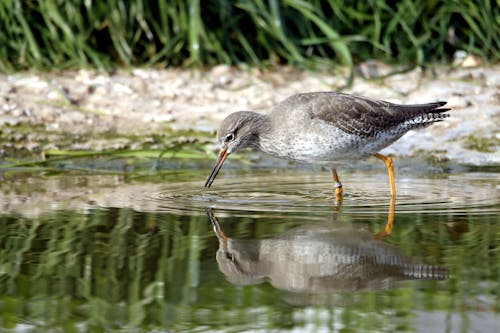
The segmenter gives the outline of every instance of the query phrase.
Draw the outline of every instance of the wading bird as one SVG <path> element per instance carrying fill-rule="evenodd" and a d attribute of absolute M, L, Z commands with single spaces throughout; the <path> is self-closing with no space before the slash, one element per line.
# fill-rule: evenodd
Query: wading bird
<path fill-rule="evenodd" d="M 250 147 L 256 148 L 273 156 L 299 162 L 321 164 L 331 167 L 335 186 L 335 192 L 338 198 L 342 196 L 342 185 L 336 171 L 339 166 L 353 163 L 374 156 L 384 162 L 388 171 L 392 198 L 396 195 L 392 157 L 382 155 L 378 152 L 388 146 L 412 129 L 421 128 L 443 120 L 450 115 L 443 113 L 451 109 L 441 108 L 447 103 L 442 101 L 424 104 L 402 105 L 355 95 L 333 92 L 312 92 L 293 95 L 275 106 L 268 114 L 259 113 L 252 111 L 241 111 L 233 113 L 224 119 L 217 133 L 217 140 L 221 149 L 211 173 L 204 186 L 210 187 L 227 157 L 241 148 Z"/>

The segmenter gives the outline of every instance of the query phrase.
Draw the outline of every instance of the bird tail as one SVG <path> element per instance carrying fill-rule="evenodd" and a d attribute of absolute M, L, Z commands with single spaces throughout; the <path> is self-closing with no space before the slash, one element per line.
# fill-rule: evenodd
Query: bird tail
<path fill-rule="evenodd" d="M 441 108 L 448 102 L 442 101 L 433 103 L 412 105 L 405 105 L 405 110 L 409 115 L 409 119 L 404 123 L 412 129 L 422 127 L 426 127 L 436 122 L 442 121 L 451 115 L 444 113 L 451 110 L 450 108 Z"/>
<path fill-rule="evenodd" d="M 404 275 L 416 279 L 440 279 L 440 280 L 449 278 L 449 272 L 447 268 L 443 266 L 437 265 L 415 264 L 404 264 Z"/>

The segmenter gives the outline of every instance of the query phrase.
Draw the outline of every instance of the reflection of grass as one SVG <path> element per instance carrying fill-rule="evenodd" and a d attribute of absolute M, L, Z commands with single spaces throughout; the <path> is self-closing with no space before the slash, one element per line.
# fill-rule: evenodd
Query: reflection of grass
<path fill-rule="evenodd" d="M 489 153 L 494 152 L 496 147 L 500 146 L 500 140 L 494 137 L 488 138 L 483 137 L 479 137 L 471 135 L 466 138 L 465 137 L 464 146 L 466 149 L 475 150 L 481 152 Z"/>
<path fill-rule="evenodd" d="M 144 64 L 191 65 L 227 63 L 248 63 L 263 66 L 282 63 L 289 63 L 311 68 L 318 64 L 332 65 L 339 61 L 352 68 L 353 60 L 379 59 L 416 64 L 450 58 L 455 50 L 462 49 L 495 62 L 499 56 L 500 40 L 499 7 L 493 5 L 494 1 L 402 1 L 392 4 L 381 1 L 367 1 L 355 2 L 350 6 L 339 0 L 285 1 L 220 1 L 206 5 L 198 0 L 122 1 L 68 1 L 61 5 L 53 1 L 32 1 L 11 0 L 0 2 L 0 69 L 35 67 L 39 68 L 93 66 L 110 69 L 116 65 Z"/>
<path fill-rule="evenodd" d="M 496 254 L 500 243 L 497 216 L 473 213 L 461 215 L 455 223 L 449 215 L 435 215 L 428 212 L 403 214 L 396 218 L 396 227 L 389 241 L 409 256 L 425 257 L 425 262 L 446 265 L 453 274 L 447 281 L 404 284 L 393 290 L 349 293 L 331 295 L 337 309 L 344 313 L 340 317 L 327 306 L 316 305 L 305 312 L 303 307 L 288 305 L 281 298 L 290 297 L 267 283 L 247 286 L 232 286 L 218 270 L 215 255 L 218 244 L 206 216 L 177 216 L 160 212 L 141 212 L 126 208 L 95 208 L 83 213 L 71 211 L 52 211 L 37 218 L 22 218 L 0 215 L 0 329 L 12 328 L 21 320 L 38 324 L 37 330 L 79 331 L 82 326 L 93 332 L 154 331 L 171 331 L 217 330 L 223 327 L 229 331 L 245 330 L 252 326 L 270 330 L 303 327 L 305 323 L 320 325 L 345 326 L 357 331 L 364 327 L 387 330 L 387 323 L 408 325 L 414 322 L 415 312 L 456 312 L 456 307 L 467 304 L 471 310 L 480 305 L 484 315 L 494 310 L 500 269 Z M 283 232 L 308 221 L 292 222 L 288 220 L 237 218 L 222 220 L 227 235 L 242 234 L 249 238 L 262 238 Z M 378 231 L 385 222 L 385 216 L 373 217 L 370 225 Z"/>

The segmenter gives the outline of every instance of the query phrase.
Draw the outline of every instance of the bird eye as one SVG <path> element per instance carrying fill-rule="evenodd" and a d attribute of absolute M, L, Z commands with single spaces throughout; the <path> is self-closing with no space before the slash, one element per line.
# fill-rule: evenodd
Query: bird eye
<path fill-rule="evenodd" d="M 231 261 L 234 261 L 234 255 L 233 257 L 232 253 L 228 252 L 225 253 L 226 259 L 227 259 Z"/>
<path fill-rule="evenodd" d="M 234 140 L 234 134 L 232 133 L 230 133 L 225 136 L 225 141 L 226 143 Z"/>

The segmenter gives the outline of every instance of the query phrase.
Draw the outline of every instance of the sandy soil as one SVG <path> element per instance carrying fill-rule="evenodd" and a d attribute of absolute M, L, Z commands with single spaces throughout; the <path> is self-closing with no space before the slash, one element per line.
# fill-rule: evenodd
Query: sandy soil
<path fill-rule="evenodd" d="M 336 90 L 346 82 L 339 74 L 301 71 L 286 67 L 269 72 L 242 69 L 221 65 L 206 71 L 171 69 L 145 69 L 139 68 L 108 73 L 86 70 L 45 73 L 37 72 L 23 72 L 1 76 L 0 83 L 0 157 L 7 157 L 20 150 L 38 153 L 48 149 L 87 149 L 140 148 L 144 145 L 162 147 L 163 139 L 155 140 L 154 135 L 176 136 L 171 130 L 190 129 L 210 132 L 215 130 L 219 122 L 231 112 L 239 110 L 265 111 L 286 97 L 299 92 Z M 424 70 L 420 68 L 401 74 L 379 77 L 394 69 L 382 64 L 368 63 L 360 66 L 353 86 L 344 91 L 401 103 L 418 103 L 445 100 L 452 109 L 452 118 L 421 131 L 411 132 L 384 152 L 396 155 L 413 155 L 423 150 L 457 162 L 476 165 L 500 164 L 500 65 L 486 67 Z"/>

